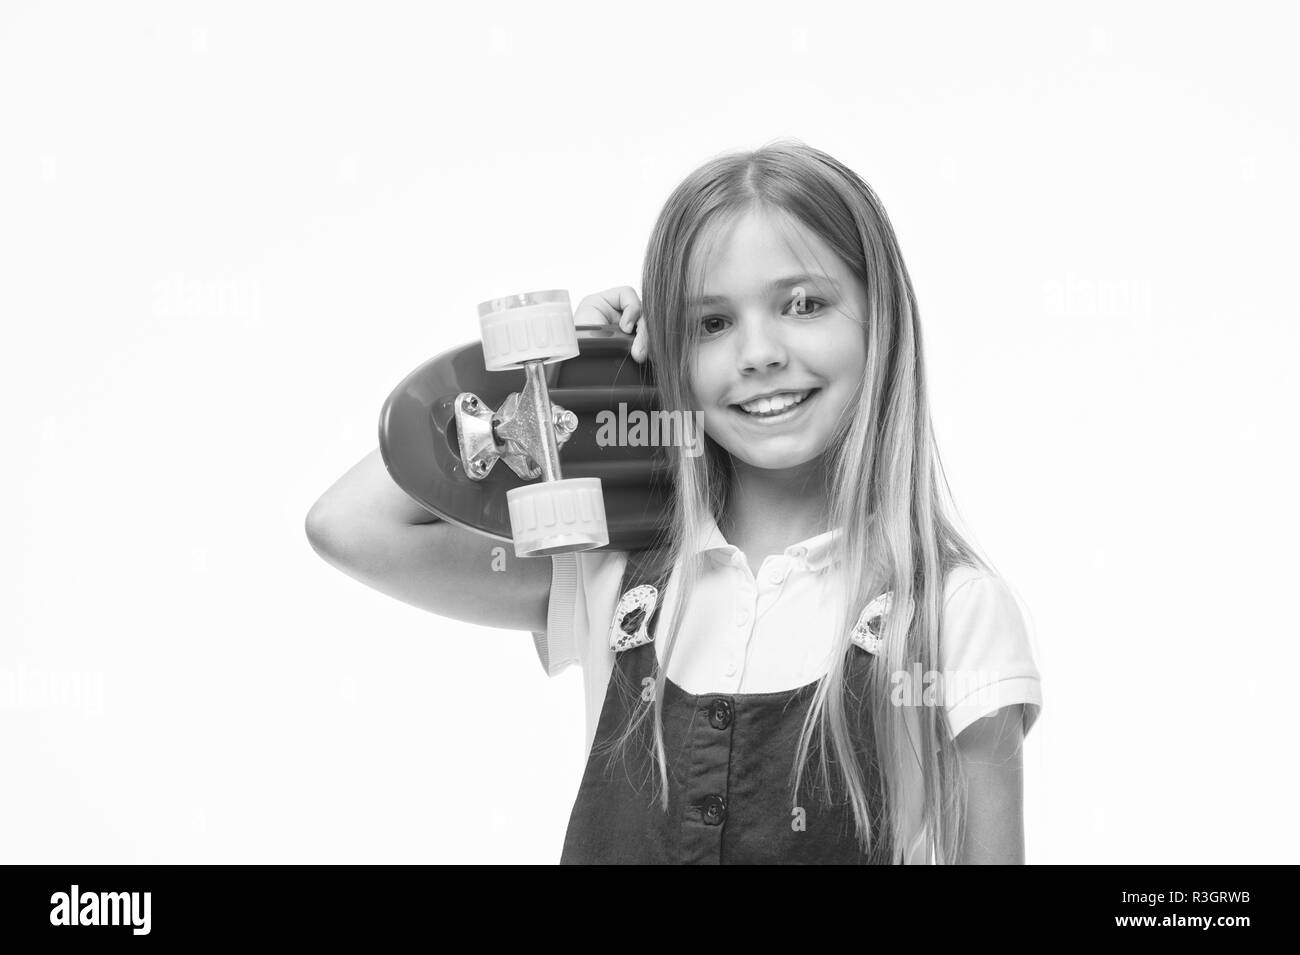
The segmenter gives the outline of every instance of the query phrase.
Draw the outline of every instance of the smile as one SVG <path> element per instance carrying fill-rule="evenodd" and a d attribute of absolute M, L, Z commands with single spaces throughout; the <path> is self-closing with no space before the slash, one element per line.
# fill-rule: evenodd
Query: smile
<path fill-rule="evenodd" d="M 749 420 L 759 423 L 782 423 L 792 419 L 801 414 L 801 410 L 810 398 L 819 393 L 820 389 L 813 389 L 808 391 L 785 393 L 741 405 L 730 405 L 731 410 Z"/>

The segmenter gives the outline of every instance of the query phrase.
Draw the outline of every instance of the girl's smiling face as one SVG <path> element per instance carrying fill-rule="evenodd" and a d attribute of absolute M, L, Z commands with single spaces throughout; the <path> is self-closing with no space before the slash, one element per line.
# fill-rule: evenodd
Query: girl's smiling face
<path fill-rule="evenodd" d="M 755 209 L 743 214 L 720 239 L 719 249 L 703 275 L 694 270 L 695 283 L 688 305 L 688 320 L 698 327 L 699 339 L 690 358 L 689 383 L 709 436 L 740 462 L 769 471 L 796 468 L 820 457 L 829 445 L 840 419 L 858 397 L 866 366 L 866 344 L 862 324 L 867 313 L 866 288 L 819 237 L 787 215 Z M 756 397 L 777 394 L 775 406 L 751 404 Z M 791 246 L 804 248 L 809 254 L 797 257 Z M 793 398 L 801 403 L 774 413 Z"/>

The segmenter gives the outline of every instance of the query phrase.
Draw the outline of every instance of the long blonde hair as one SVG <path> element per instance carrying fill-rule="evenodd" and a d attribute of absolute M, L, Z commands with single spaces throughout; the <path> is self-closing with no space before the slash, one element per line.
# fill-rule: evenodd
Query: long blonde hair
<path fill-rule="evenodd" d="M 720 228 L 751 209 L 780 210 L 820 237 L 865 285 L 869 314 L 860 320 L 866 344 L 866 369 L 855 407 L 851 402 L 825 452 L 825 486 L 831 527 L 844 529 L 833 542 L 846 579 L 845 602 L 837 608 L 837 642 L 830 669 L 818 685 L 801 733 L 791 777 L 796 793 L 814 753 L 822 786 L 832 791 L 831 761 L 853 811 L 860 847 L 870 854 L 878 837 L 888 835 L 893 862 L 901 862 L 914 836 L 908 821 L 920 817 L 927 856 L 945 864 L 956 860 L 964 807 L 964 775 L 943 706 L 901 707 L 890 704 L 891 677 L 919 662 L 923 672 L 939 669 L 939 634 L 946 574 L 958 564 L 992 569 L 956 529 L 950 492 L 939 459 L 929 412 L 919 319 L 912 286 L 884 208 L 865 181 L 830 155 L 787 138 L 754 150 L 715 157 L 685 178 L 668 198 L 654 226 L 644 261 L 641 296 L 661 408 L 688 412 L 696 406 L 689 384 L 690 359 L 700 331 L 688 318 L 687 300 L 703 291 L 690 285 Z M 721 521 L 732 473 L 730 455 L 706 435 L 703 456 L 668 448 L 676 483 L 662 565 L 679 567 L 676 599 L 663 608 L 657 639 L 663 649 L 652 704 L 645 703 L 619 742 L 624 744 L 653 708 L 654 750 L 663 809 L 669 807 L 661 705 L 672 650 L 699 574 L 708 514 Z M 864 699 L 847 695 L 846 666 L 855 651 L 848 634 L 860 611 L 874 596 L 893 591 L 892 603 Z M 850 734 L 849 705 L 867 707 L 873 731 L 878 774 L 869 774 Z"/>

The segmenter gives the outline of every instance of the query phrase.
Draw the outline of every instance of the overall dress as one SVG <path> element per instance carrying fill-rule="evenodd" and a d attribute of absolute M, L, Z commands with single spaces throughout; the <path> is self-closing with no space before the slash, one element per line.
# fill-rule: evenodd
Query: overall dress
<path fill-rule="evenodd" d="M 800 732 L 818 683 L 780 692 L 691 694 L 667 679 L 663 703 L 663 734 L 669 781 L 667 813 L 661 808 L 659 772 L 653 761 L 653 707 L 640 722 L 622 749 L 609 754 L 635 714 L 651 701 L 658 664 L 652 635 L 659 608 L 657 600 L 650 614 L 616 614 L 613 626 L 628 634 L 638 631 L 650 640 L 617 653 L 587 766 L 570 818 L 561 859 L 561 864 L 889 864 L 890 846 L 880 827 L 880 789 L 867 709 L 846 701 L 858 755 L 865 770 L 873 826 L 871 854 L 864 854 L 857 841 L 854 820 L 835 766 L 829 768 L 838 795 L 828 798 L 819 778 L 814 745 L 796 797 L 792 788 L 795 755 Z M 667 575 L 651 573 L 648 553 L 630 552 L 619 592 L 627 596 L 648 583 L 659 593 Z M 863 699 L 873 655 L 853 652 L 846 679 L 857 700 Z"/>

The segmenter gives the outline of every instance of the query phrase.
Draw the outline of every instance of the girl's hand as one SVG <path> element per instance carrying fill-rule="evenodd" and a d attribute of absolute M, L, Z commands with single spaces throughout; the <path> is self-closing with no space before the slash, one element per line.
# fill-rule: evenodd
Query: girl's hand
<path fill-rule="evenodd" d="M 648 356 L 648 342 L 644 326 L 641 320 L 641 302 L 635 290 L 628 285 L 589 295 L 580 302 L 575 314 L 575 324 L 584 324 L 580 319 L 586 309 L 594 313 L 585 317 L 592 320 L 601 319 L 611 324 L 618 324 L 623 331 L 631 333 L 635 330 L 635 336 L 631 350 L 631 357 L 639 363 L 644 363 Z"/>

